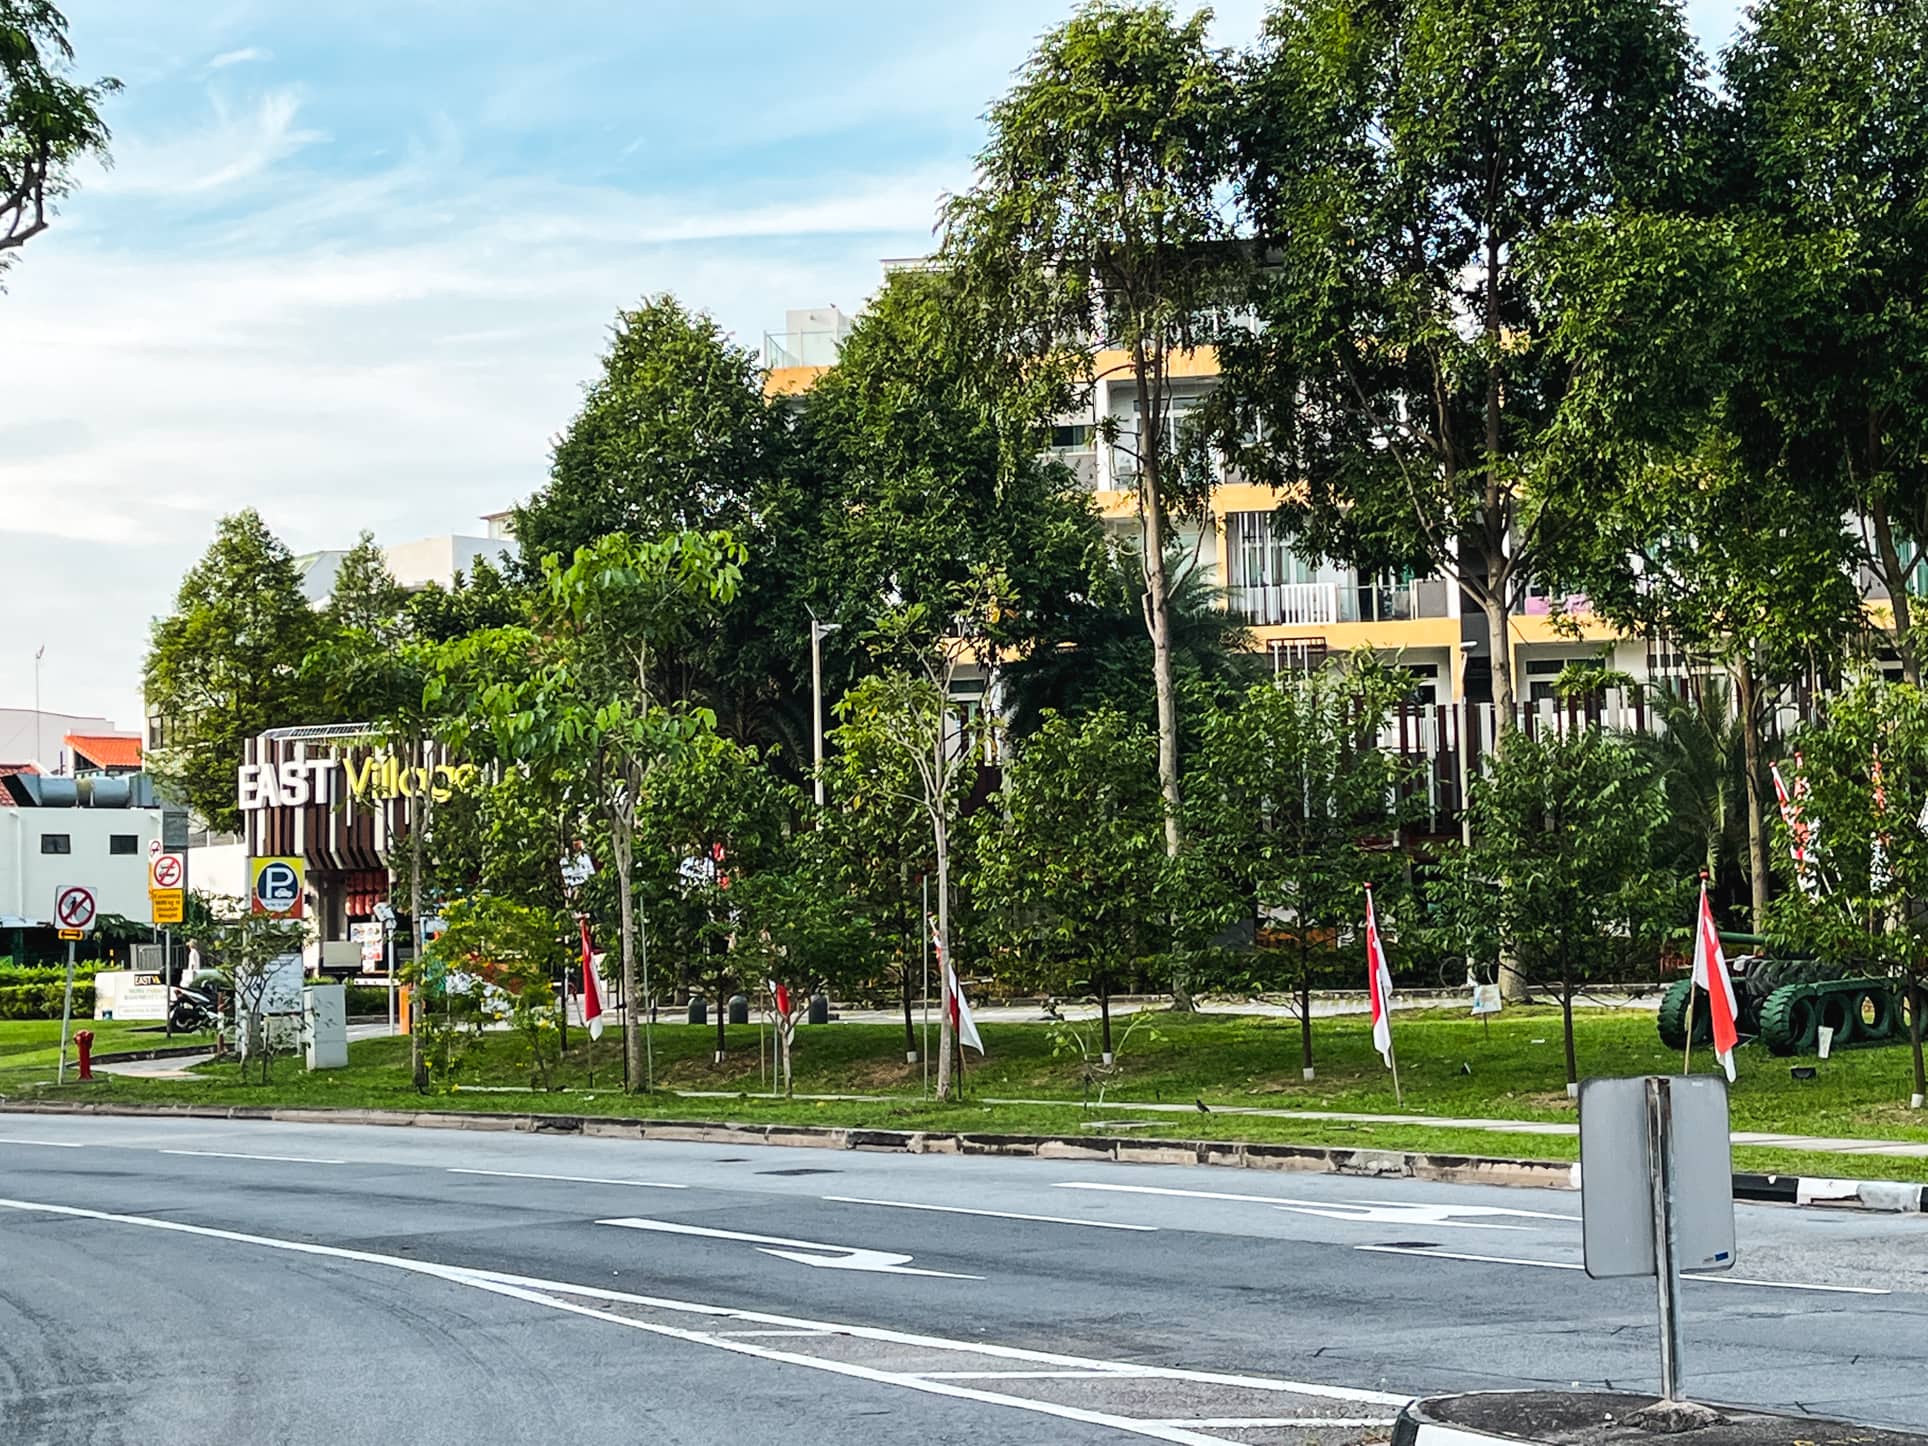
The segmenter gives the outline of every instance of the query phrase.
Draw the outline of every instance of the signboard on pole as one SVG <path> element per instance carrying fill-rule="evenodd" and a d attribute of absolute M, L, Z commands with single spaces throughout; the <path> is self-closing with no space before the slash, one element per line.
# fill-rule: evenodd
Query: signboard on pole
<path fill-rule="evenodd" d="M 151 922 L 156 925 L 176 925 L 184 922 L 184 889 L 149 889 Z"/>
<path fill-rule="evenodd" d="M 81 885 L 61 885 L 55 891 L 55 922 L 65 938 L 70 932 L 77 938 L 94 924 L 96 913 L 96 899 L 92 887 Z"/>
<path fill-rule="evenodd" d="M 183 889 L 185 880 L 185 857 L 180 852 L 156 851 L 150 855 L 150 891 L 167 891 Z"/>
<path fill-rule="evenodd" d="M 250 860 L 250 893 L 252 914 L 299 920 L 303 915 L 303 860 L 295 857 L 259 857 Z"/>

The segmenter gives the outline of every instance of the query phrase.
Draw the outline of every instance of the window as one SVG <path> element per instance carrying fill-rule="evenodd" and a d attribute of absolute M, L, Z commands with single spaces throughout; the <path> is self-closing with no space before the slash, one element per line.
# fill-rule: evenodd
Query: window
<path fill-rule="evenodd" d="M 1229 512 L 1225 518 L 1231 587 L 1305 583 L 1312 581 L 1315 569 L 1292 550 L 1289 536 L 1275 529 L 1271 512 Z"/>
<path fill-rule="evenodd" d="M 111 855 L 136 855 L 139 850 L 139 836 L 135 834 L 112 834 L 109 840 L 109 851 Z"/>
<path fill-rule="evenodd" d="M 1059 450 L 1082 450 L 1091 446 L 1094 428 L 1087 424 L 1070 424 L 1068 425 L 1054 425 L 1051 429 L 1051 448 Z"/>
<path fill-rule="evenodd" d="M 71 853 L 71 838 L 69 834 L 42 833 L 40 841 L 40 850 L 43 855 L 66 855 Z"/>

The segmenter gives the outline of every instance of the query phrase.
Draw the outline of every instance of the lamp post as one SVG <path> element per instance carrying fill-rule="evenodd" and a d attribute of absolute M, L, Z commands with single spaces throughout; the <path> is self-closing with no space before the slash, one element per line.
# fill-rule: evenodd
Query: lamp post
<path fill-rule="evenodd" d="M 812 611 L 810 621 L 810 630 L 813 708 L 814 800 L 819 808 L 826 802 L 823 774 L 824 735 L 822 713 L 822 684 L 821 645 L 823 638 L 840 629 L 841 624 L 820 622 Z"/>

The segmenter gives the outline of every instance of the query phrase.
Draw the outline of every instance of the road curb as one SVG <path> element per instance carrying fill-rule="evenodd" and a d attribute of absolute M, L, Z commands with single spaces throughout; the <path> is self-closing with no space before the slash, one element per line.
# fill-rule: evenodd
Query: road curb
<path fill-rule="evenodd" d="M 1578 1167 L 1566 1162 L 1235 1141 L 924 1131 L 712 1121 L 634 1119 L 610 1116 L 489 1112 L 20 1101 L 0 1101 L 0 1113 L 152 1117 L 474 1130 L 736 1145 L 765 1145 L 918 1154 L 983 1155 L 1141 1164 L 1188 1165 L 1556 1189 L 1575 1189 Z M 1733 1178 L 1736 1200 L 1887 1212 L 1928 1213 L 1928 1186 L 1899 1182 L 1847 1180 L 1737 1173 Z"/>

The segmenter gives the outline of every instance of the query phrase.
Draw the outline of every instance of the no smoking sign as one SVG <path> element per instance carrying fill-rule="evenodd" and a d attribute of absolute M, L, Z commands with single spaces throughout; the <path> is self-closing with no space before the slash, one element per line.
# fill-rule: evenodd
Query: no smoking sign
<path fill-rule="evenodd" d="M 182 888 L 185 871 L 182 855 L 174 853 L 161 853 L 154 856 L 150 866 L 150 888 L 162 890 Z"/>

